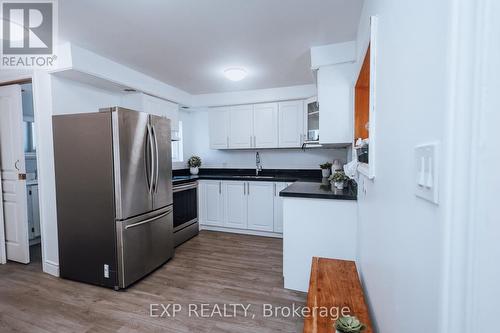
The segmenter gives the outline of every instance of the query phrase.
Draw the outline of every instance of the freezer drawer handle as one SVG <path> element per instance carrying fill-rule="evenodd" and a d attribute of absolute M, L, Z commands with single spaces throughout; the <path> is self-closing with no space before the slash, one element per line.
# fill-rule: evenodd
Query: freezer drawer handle
<path fill-rule="evenodd" d="M 157 216 L 146 220 L 129 225 L 126 226 L 125 229 L 126 230 L 130 228 L 136 227 L 144 224 L 152 222 L 161 218 L 173 212 L 170 210 Z"/>

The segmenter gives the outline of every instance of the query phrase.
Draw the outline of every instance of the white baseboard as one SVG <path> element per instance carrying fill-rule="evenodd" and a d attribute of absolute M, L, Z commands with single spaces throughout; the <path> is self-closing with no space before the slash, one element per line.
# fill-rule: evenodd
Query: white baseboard
<path fill-rule="evenodd" d="M 200 224 L 199 227 L 200 230 L 216 231 L 223 232 L 242 234 L 268 237 L 279 238 L 283 238 L 283 235 L 280 233 L 261 231 L 242 229 L 229 228 L 225 227 L 213 226 L 204 225 Z"/>
<path fill-rule="evenodd" d="M 59 277 L 59 264 L 57 263 L 52 262 L 48 260 L 45 260 L 42 265 L 43 267 L 43 272 L 52 275 L 56 277 Z"/>

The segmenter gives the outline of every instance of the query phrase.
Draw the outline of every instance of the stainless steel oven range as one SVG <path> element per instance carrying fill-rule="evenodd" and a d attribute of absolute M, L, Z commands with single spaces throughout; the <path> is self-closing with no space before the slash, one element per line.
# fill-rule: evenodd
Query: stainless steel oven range
<path fill-rule="evenodd" d="M 176 247 L 195 236 L 199 234 L 198 215 L 198 185 L 197 181 L 189 182 L 187 183 L 175 184 L 175 179 L 183 179 L 180 177 L 174 177 L 173 192 L 173 205 L 174 211 L 173 215 L 174 237 L 174 243 Z"/>

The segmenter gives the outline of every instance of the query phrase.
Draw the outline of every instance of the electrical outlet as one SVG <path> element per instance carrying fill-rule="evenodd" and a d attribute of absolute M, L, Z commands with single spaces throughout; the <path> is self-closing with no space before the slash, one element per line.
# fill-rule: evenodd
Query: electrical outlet
<path fill-rule="evenodd" d="M 439 150 L 439 143 L 435 142 L 435 143 L 420 145 L 415 147 L 415 192 L 416 196 L 425 200 L 438 204 L 438 176 L 439 166 L 438 162 Z"/>
<path fill-rule="evenodd" d="M 108 264 L 104 264 L 104 276 L 105 278 L 109 278 L 109 266 Z"/>

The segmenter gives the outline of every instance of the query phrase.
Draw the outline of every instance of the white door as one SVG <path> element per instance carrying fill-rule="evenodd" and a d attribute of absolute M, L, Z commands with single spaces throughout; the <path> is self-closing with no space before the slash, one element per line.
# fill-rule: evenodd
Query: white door
<path fill-rule="evenodd" d="M 253 119 L 254 129 L 254 137 L 253 148 L 274 148 L 278 147 L 278 103 L 267 103 L 265 104 L 258 104 L 254 105 Z"/>
<path fill-rule="evenodd" d="M 4 226 L 3 201 L 2 188 L 1 183 L 2 185 L 2 181 L 1 172 L 0 175 L 0 264 L 5 264 L 6 262 L 5 241 L 5 235 L 4 230 L 5 230 Z"/>
<path fill-rule="evenodd" d="M 200 213 L 200 224 L 204 225 L 219 226 L 223 226 L 223 202 L 222 181 L 201 181 L 200 184 L 200 195 L 199 197 L 201 206 Z"/>
<path fill-rule="evenodd" d="M 283 198 L 279 196 L 279 192 L 283 190 L 288 186 L 289 186 L 289 183 L 277 182 L 278 183 L 274 183 L 274 232 L 283 233 Z"/>
<path fill-rule="evenodd" d="M 224 226 L 227 227 L 243 229 L 247 229 L 247 207 L 246 186 L 246 182 L 232 181 L 223 182 L 224 187 L 225 199 L 225 211 Z"/>
<path fill-rule="evenodd" d="M 12 86 L 0 87 L 0 155 L 2 186 L 5 232 L 5 239 L 7 259 L 23 263 L 29 263 L 29 249 L 26 192 L 24 148 L 21 87 L 17 84 Z"/>
<path fill-rule="evenodd" d="M 301 99 L 300 101 L 295 101 L 281 102 L 278 104 L 279 124 L 279 148 L 286 148 L 301 147 L 304 137 L 304 103 Z"/>
<path fill-rule="evenodd" d="M 237 149 L 240 148 L 251 148 L 253 145 L 253 105 L 244 105 L 240 106 L 235 106 L 230 108 L 229 115 L 229 148 Z"/>
<path fill-rule="evenodd" d="M 228 108 L 224 107 L 219 108 L 214 108 L 209 111 L 209 143 L 211 149 L 223 149 L 228 148 L 229 143 L 228 128 Z"/>
<path fill-rule="evenodd" d="M 254 182 L 248 182 L 247 192 L 248 200 L 248 229 L 262 231 L 272 232 L 274 228 L 273 222 L 274 218 L 274 184 L 269 182 L 252 181 Z"/>

